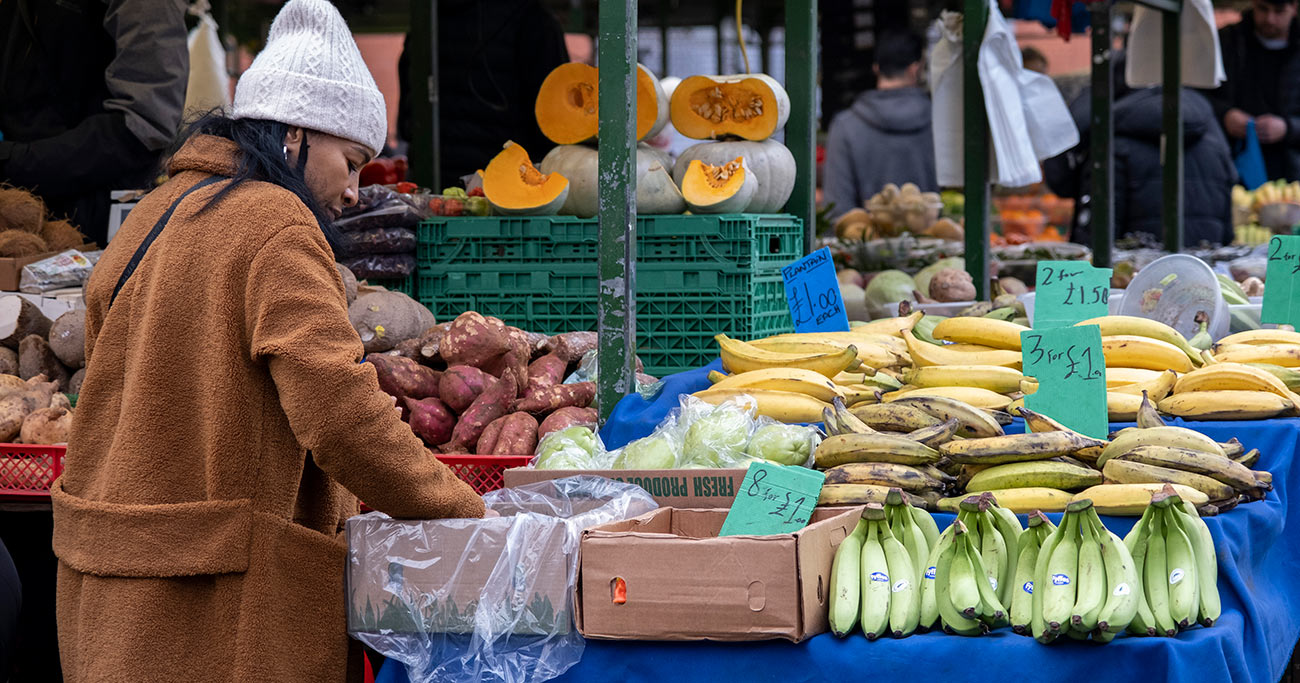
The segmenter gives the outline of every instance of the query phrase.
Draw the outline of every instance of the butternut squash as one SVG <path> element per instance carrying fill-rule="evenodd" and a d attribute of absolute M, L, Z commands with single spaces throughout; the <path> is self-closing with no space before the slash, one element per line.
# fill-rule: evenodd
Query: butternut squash
<path fill-rule="evenodd" d="M 587 145 L 561 145 L 553 149 L 541 162 L 540 170 L 546 174 L 559 173 L 570 180 L 570 189 L 567 200 L 559 210 L 560 214 L 588 218 L 595 216 L 598 210 L 597 150 Z M 637 180 L 636 203 L 638 215 L 679 214 L 685 210 L 685 203 L 680 191 L 667 171 L 668 159 L 663 153 L 641 142 L 637 147 Z"/>
<path fill-rule="evenodd" d="M 569 191 L 569 180 L 559 173 L 545 174 L 534 167 L 523 147 L 508 140 L 501 152 L 494 157 L 483 173 L 483 193 L 498 215 L 555 215 L 566 202 Z"/>
<path fill-rule="evenodd" d="M 723 165 L 711 165 L 698 160 L 691 161 L 683 177 L 681 188 L 686 204 L 693 213 L 707 214 L 742 213 L 748 210 L 757 187 L 757 182 L 746 166 L 743 158 L 737 158 Z"/>
<path fill-rule="evenodd" d="M 547 138 L 561 145 L 576 144 L 596 140 L 598 133 L 598 102 L 599 92 L 597 68 L 581 63 L 568 63 L 555 68 L 543 81 L 535 102 L 535 116 L 540 129 Z M 638 141 L 657 135 L 667 124 L 669 117 L 669 101 L 654 73 L 643 65 L 637 64 L 637 112 L 636 133 Z"/>
<path fill-rule="evenodd" d="M 707 140 L 730 135 L 753 141 L 766 140 L 785 125 L 790 111 L 789 98 L 782 86 L 769 76 L 762 74 L 743 74 L 728 76 L 692 76 L 685 79 L 674 89 L 670 104 L 671 120 L 678 132 L 689 138 Z"/>

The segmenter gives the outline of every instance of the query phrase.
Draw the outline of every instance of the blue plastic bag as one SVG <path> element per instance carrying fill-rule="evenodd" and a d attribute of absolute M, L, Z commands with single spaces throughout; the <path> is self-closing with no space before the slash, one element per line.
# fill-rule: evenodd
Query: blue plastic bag
<path fill-rule="evenodd" d="M 1243 145 L 1234 158 L 1235 163 L 1242 185 L 1248 189 L 1253 190 L 1268 182 L 1268 178 L 1256 129 L 1255 121 L 1251 120 L 1247 126 L 1246 136 Z"/>

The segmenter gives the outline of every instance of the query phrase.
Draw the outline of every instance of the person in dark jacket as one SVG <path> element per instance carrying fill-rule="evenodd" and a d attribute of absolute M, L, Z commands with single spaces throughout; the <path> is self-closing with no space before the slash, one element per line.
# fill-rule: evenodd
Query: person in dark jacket
<path fill-rule="evenodd" d="M 1160 87 L 1118 93 L 1114 111 L 1114 232 L 1117 237 L 1140 232 L 1159 238 L 1163 235 L 1161 145 L 1163 96 Z M 1185 89 L 1181 99 L 1184 121 L 1184 196 L 1185 246 L 1203 243 L 1226 244 L 1232 242 L 1231 187 L 1236 181 L 1236 172 L 1224 134 L 1216 123 L 1212 107 L 1200 93 Z M 1090 204 L 1091 184 L 1089 149 L 1090 90 L 1085 90 L 1070 107 L 1081 133 L 1081 143 L 1068 152 L 1045 162 L 1047 185 L 1060 196 L 1076 198 L 1076 220 L 1070 240 L 1090 245 L 1092 237 Z"/>
<path fill-rule="evenodd" d="M 919 75 L 922 64 L 922 41 L 914 34 L 892 33 L 882 37 L 877 47 L 875 69 L 878 76 L 877 89 L 865 92 L 856 99 L 851 108 L 836 115 L 830 124 L 826 148 L 824 195 L 826 203 L 833 205 L 829 215 L 833 219 L 855 207 L 859 207 L 887 184 L 915 183 L 922 191 L 938 190 L 931 118 L 931 102 L 926 91 L 919 86 Z"/>
<path fill-rule="evenodd" d="M 1210 94 L 1217 119 L 1233 142 L 1245 139 L 1248 123 L 1254 120 L 1269 179 L 1300 180 L 1300 22 L 1297 18 L 1297 0 L 1253 0 L 1252 9 L 1244 12 L 1239 23 L 1224 27 L 1220 32 L 1221 50 L 1227 81 Z"/>
<path fill-rule="evenodd" d="M 3 0 L 0 11 L 0 181 L 34 190 L 56 216 L 67 216 L 87 237 L 103 246 L 106 241 L 111 190 L 150 188 L 162 154 L 174 137 L 181 121 L 189 68 L 183 0 L 137 2 L 130 0 Z"/>
<path fill-rule="evenodd" d="M 537 0 L 442 0 L 438 5 L 439 95 L 441 139 L 441 178 L 444 186 L 458 185 L 460 178 L 486 166 L 508 140 L 521 144 L 536 164 L 555 146 L 541 132 L 534 113 L 535 100 L 543 80 L 556 67 L 569 61 L 563 30 L 554 15 Z M 398 135 L 409 142 L 412 138 L 408 54 L 404 48 L 399 64 L 400 94 L 398 109 Z M 412 154 L 430 154 L 425 150 L 412 150 Z"/>

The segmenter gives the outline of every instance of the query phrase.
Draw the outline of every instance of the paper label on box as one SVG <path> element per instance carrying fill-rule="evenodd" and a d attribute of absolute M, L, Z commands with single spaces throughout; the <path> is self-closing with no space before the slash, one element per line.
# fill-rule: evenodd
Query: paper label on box
<path fill-rule="evenodd" d="M 767 535 L 792 533 L 806 526 L 816 504 L 825 478 L 823 473 L 798 466 L 784 466 L 773 463 L 753 462 L 750 466 L 720 532 L 719 536 L 750 535 Z"/>

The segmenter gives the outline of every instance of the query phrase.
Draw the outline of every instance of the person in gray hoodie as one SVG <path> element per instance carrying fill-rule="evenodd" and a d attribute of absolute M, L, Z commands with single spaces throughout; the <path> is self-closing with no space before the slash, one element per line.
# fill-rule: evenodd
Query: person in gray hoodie
<path fill-rule="evenodd" d="M 931 102 L 927 92 L 919 86 L 923 46 L 921 38 L 911 33 L 893 33 L 883 36 L 877 46 L 874 69 L 878 79 L 877 88 L 859 95 L 851 107 L 835 116 L 830 125 L 827 139 L 823 189 L 825 202 L 832 207 L 828 213 L 832 220 L 855 207 L 860 207 L 887 184 L 915 183 L 922 191 L 938 191 L 931 119 Z"/>

